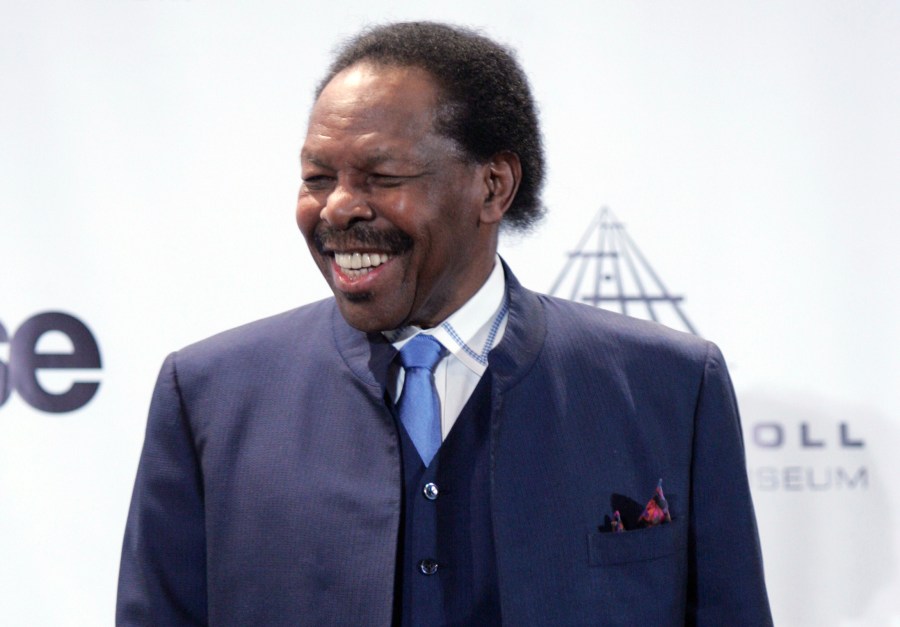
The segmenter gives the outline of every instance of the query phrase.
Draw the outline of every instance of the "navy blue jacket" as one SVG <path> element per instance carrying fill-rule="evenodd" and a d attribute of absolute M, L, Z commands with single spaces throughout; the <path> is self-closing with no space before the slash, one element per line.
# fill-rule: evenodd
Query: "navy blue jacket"
<path fill-rule="evenodd" d="M 661 326 L 527 291 L 507 272 L 510 313 L 505 336 L 488 357 L 493 376 L 490 437 L 490 500 L 502 616 L 505 625 L 771 625 L 735 398 L 721 354 L 712 343 Z M 394 349 L 378 335 L 368 336 L 348 326 L 329 299 L 217 335 L 173 354 L 165 360 L 154 394 L 123 547 L 117 610 L 118 625 L 391 625 L 402 492 L 400 437 L 385 400 L 384 384 Z M 610 534 L 608 522 L 613 510 L 646 504 L 661 477 L 674 521 L 657 527 Z"/>

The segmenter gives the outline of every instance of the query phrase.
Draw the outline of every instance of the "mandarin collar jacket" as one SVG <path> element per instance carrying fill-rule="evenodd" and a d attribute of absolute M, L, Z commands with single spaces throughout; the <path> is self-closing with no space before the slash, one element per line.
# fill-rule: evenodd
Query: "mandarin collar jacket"
<path fill-rule="evenodd" d="M 722 356 L 713 344 L 657 325 L 530 292 L 505 267 L 510 310 L 505 336 L 490 354 L 487 376 L 492 376 L 490 447 L 490 502 L 503 625 L 771 624 L 735 399 Z M 154 393 L 124 541 L 117 608 L 117 625 L 391 625 L 402 501 L 399 435 L 383 386 L 395 351 L 380 335 L 367 335 L 347 326 L 331 298 L 221 334 L 171 354 L 163 365 Z M 662 477 L 674 520 L 662 526 L 613 534 L 607 528 L 613 509 L 646 502 Z"/>

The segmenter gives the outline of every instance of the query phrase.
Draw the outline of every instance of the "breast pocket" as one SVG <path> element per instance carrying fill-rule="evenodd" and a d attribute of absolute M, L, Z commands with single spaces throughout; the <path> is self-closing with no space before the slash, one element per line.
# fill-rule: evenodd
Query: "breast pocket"
<path fill-rule="evenodd" d="M 669 522 L 654 527 L 617 533 L 609 532 L 595 532 L 588 534 L 588 556 L 590 566 L 599 566 L 655 560 L 680 552 L 685 548 L 687 541 L 687 527 L 685 519 L 677 518 Z"/>

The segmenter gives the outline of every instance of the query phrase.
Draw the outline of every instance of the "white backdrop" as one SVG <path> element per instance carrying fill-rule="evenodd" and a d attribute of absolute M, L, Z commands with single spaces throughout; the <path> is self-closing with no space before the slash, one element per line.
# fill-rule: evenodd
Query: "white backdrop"
<path fill-rule="evenodd" d="M 0 408 L 0 625 L 110 625 L 121 539 L 153 381 L 165 353 L 217 331 L 328 295 L 293 222 L 298 156 L 312 90 L 337 42 L 367 23 L 398 19 L 441 19 L 478 27 L 517 48 L 540 104 L 550 170 L 545 197 L 550 216 L 533 236 L 505 241 L 502 251 L 526 286 L 547 291 L 599 207 L 610 206 L 702 334 L 723 346 L 738 391 L 776 623 L 782 625 L 900 625 L 900 513 L 896 451 L 900 443 L 900 264 L 898 260 L 900 180 L 900 4 L 893 2 L 533 2 L 392 3 L 388 2 L 211 2 L 196 0 L 77 1 L 0 4 L 0 322 L 10 338 L 36 313 L 65 311 L 87 325 L 100 348 L 101 370 L 39 370 L 38 383 L 49 392 L 62 393 L 76 380 L 101 382 L 97 394 L 76 412 L 52 413 L 32 408 L 16 390 Z M 51 331 L 39 339 L 37 353 L 72 351 L 67 337 Z M 12 345 L 0 335 L 0 363 L 9 363 Z"/>

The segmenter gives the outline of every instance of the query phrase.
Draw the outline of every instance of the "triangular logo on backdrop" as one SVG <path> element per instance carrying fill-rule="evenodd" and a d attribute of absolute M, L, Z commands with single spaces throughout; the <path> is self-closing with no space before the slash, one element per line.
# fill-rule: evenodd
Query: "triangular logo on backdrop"
<path fill-rule="evenodd" d="M 579 241 L 575 250 L 568 253 L 568 259 L 548 293 L 635 317 L 652 320 L 697 335 L 697 331 L 688 319 L 681 307 L 683 296 L 671 294 L 655 271 L 611 211 L 604 206 L 597 214 Z"/>

